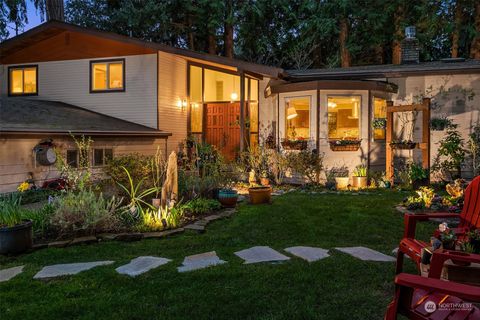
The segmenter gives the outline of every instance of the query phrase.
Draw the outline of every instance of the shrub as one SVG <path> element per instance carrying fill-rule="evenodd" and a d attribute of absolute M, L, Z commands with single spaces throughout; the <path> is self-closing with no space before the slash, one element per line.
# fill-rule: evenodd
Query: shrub
<path fill-rule="evenodd" d="M 68 188 L 74 190 L 80 190 L 92 185 L 92 171 L 90 159 L 90 151 L 93 140 L 89 137 L 82 135 L 80 139 L 75 138 L 75 136 L 71 135 L 79 152 L 79 157 L 78 168 L 72 167 L 63 156 L 61 152 L 56 151 L 57 160 L 55 164 L 62 177 L 66 180 Z"/>
<path fill-rule="evenodd" d="M 308 183 L 317 184 L 319 180 L 320 175 L 324 168 L 323 163 L 324 154 L 319 154 L 315 151 L 303 150 L 302 151 L 289 153 L 287 156 L 289 167 L 291 170 L 301 175 L 307 179 Z"/>
<path fill-rule="evenodd" d="M 178 204 L 173 207 L 169 208 L 158 208 L 158 209 L 149 207 L 145 210 L 141 211 L 140 216 L 140 221 L 136 228 L 139 232 L 154 231 L 158 231 L 171 228 L 175 228 L 181 225 L 184 215 L 184 207 L 180 204 Z"/>
<path fill-rule="evenodd" d="M 25 210 L 24 217 L 32 221 L 34 235 L 39 238 L 46 238 L 49 234 L 51 230 L 51 225 L 50 221 L 55 211 L 55 207 L 51 204 L 47 204 L 42 207 L 38 209 Z"/>
<path fill-rule="evenodd" d="M 120 220 L 116 211 L 120 204 L 118 200 L 113 197 L 107 201 L 101 194 L 97 195 L 90 189 L 81 190 L 77 193 L 69 192 L 66 195 L 59 198 L 54 201 L 55 211 L 51 219 L 52 227 L 56 229 L 60 235 L 74 234 L 92 234 L 100 232 L 104 232 L 113 231 L 121 228 Z"/>
<path fill-rule="evenodd" d="M 197 198 L 188 202 L 183 206 L 186 211 L 194 216 L 207 214 L 208 213 L 213 211 L 218 210 L 221 208 L 221 204 L 216 200 L 212 199 L 201 198 Z"/>
<path fill-rule="evenodd" d="M 448 126 L 446 136 L 439 142 L 439 146 L 437 156 L 434 161 L 432 168 L 434 172 L 449 172 L 452 179 L 453 180 L 459 177 L 461 172 L 461 166 L 465 158 L 465 151 L 464 147 L 463 140 L 460 133 L 457 129 L 457 124 L 453 124 Z"/>
<path fill-rule="evenodd" d="M 57 195 L 59 192 L 55 190 L 43 189 L 31 189 L 21 192 L 16 192 L 9 194 L 0 195 L 0 201 L 1 201 L 6 198 L 8 198 L 12 196 L 21 198 L 20 200 L 21 204 L 26 204 L 38 202 L 46 200 L 51 196 Z"/>

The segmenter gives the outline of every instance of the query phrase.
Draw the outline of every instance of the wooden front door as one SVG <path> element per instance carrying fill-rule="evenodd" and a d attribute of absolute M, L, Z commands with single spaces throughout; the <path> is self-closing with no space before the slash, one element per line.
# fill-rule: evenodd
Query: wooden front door
<path fill-rule="evenodd" d="M 235 158 L 238 153 L 240 144 L 240 128 L 239 124 L 240 114 L 240 103 L 208 103 L 206 106 L 207 119 L 206 134 L 206 142 L 217 147 L 227 159 L 231 160 Z"/>

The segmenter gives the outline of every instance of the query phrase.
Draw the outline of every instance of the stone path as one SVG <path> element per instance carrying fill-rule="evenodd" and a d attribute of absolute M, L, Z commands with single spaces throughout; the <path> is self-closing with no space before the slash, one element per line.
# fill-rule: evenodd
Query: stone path
<path fill-rule="evenodd" d="M 97 266 L 107 265 L 115 263 L 113 261 L 97 261 L 93 262 L 81 263 L 61 264 L 53 265 L 45 267 L 34 276 L 34 279 L 39 279 L 57 277 L 67 275 L 73 275 L 93 268 Z"/>
<path fill-rule="evenodd" d="M 289 253 L 305 260 L 309 262 L 313 262 L 329 257 L 328 250 L 323 249 L 314 247 L 297 246 L 295 247 L 291 247 L 284 249 L 285 251 Z"/>
<path fill-rule="evenodd" d="M 191 271 L 208 267 L 223 264 L 228 262 L 220 259 L 217 255 L 215 251 L 208 252 L 189 256 L 184 258 L 183 265 L 177 268 L 178 272 L 184 272 Z"/>
<path fill-rule="evenodd" d="M 247 264 L 263 262 L 277 262 L 281 261 L 290 260 L 290 258 L 267 246 L 257 246 L 247 249 L 243 250 L 233 253 L 245 261 L 244 264 Z"/>
<path fill-rule="evenodd" d="M 141 256 L 131 260 L 128 264 L 121 266 L 115 269 L 119 274 L 124 274 L 133 277 L 137 276 L 162 265 L 166 264 L 171 261 L 170 259 L 158 257 L 148 256 Z"/>
<path fill-rule="evenodd" d="M 22 265 L 23 266 L 19 266 L 6 269 L 0 270 L 0 282 L 8 281 L 9 280 L 13 278 L 19 274 L 22 273 L 24 266 Z"/>
<path fill-rule="evenodd" d="M 53 278 L 68 275 L 74 275 L 98 266 L 110 265 L 115 261 L 94 261 L 93 262 L 62 264 L 51 265 L 43 268 L 32 278 L 36 279 Z M 264 262 L 283 262 L 291 259 L 291 258 L 267 246 L 255 246 L 250 248 L 235 252 L 235 255 L 244 260 L 244 264 L 250 264 Z M 171 262 L 172 260 L 166 258 L 151 256 L 141 256 L 131 260 L 129 263 L 116 268 L 117 273 L 134 277 Z M 177 268 L 178 272 L 186 272 L 196 270 L 227 263 L 227 261 L 221 260 L 217 255 L 215 251 L 211 251 L 185 257 L 181 267 Z M 338 247 L 334 249 L 365 261 L 369 261 L 392 262 L 397 260 L 394 257 L 386 255 L 380 252 L 364 247 Z M 314 262 L 329 257 L 330 255 L 328 250 L 316 247 L 300 246 L 285 248 L 285 252 L 310 262 Z M 24 265 L 0 270 L 0 282 L 8 281 L 23 272 Z"/>
<path fill-rule="evenodd" d="M 334 248 L 337 250 L 351 255 L 355 257 L 364 261 L 370 261 L 391 262 L 396 261 L 396 259 L 392 257 L 366 247 L 345 247 L 341 248 Z"/>

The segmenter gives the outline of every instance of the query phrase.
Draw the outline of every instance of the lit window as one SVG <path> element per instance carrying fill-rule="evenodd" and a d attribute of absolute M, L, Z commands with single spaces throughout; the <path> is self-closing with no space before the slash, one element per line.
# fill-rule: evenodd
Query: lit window
<path fill-rule="evenodd" d="M 360 138 L 359 125 L 360 112 L 361 108 L 361 98 L 357 96 L 337 96 L 333 97 L 328 97 L 327 101 L 328 107 L 328 135 L 329 139 L 341 139 L 354 140 Z"/>
<path fill-rule="evenodd" d="M 125 64 L 124 60 L 118 60 L 114 61 L 105 61 L 91 62 L 91 92 L 100 91 L 98 92 L 107 91 L 124 91 L 124 74 L 125 74 L 124 70 Z"/>
<path fill-rule="evenodd" d="M 202 87 L 202 68 L 194 66 L 190 66 L 190 83 L 189 88 L 191 112 L 190 111 L 191 123 L 191 129 L 190 127 L 192 133 L 201 133 L 202 131 L 203 108 Z"/>
<path fill-rule="evenodd" d="M 37 95 L 37 66 L 26 66 L 24 67 L 13 67 L 9 68 L 9 95 Z"/>
<path fill-rule="evenodd" d="M 107 164 L 107 162 L 113 158 L 113 149 L 95 148 L 93 151 L 93 166 L 103 166 Z"/>
<path fill-rule="evenodd" d="M 385 131 L 386 121 L 386 111 L 387 107 L 385 99 L 378 98 L 374 98 L 374 118 L 373 122 L 374 140 L 384 140 L 386 135 Z"/>
<path fill-rule="evenodd" d="M 285 104 L 286 132 L 285 138 L 290 140 L 305 139 L 309 139 L 310 135 L 310 97 L 296 97 L 286 99 Z"/>

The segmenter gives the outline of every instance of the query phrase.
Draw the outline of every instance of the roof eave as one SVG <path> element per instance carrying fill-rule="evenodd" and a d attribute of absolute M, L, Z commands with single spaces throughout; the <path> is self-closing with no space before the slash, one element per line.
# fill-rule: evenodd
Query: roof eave
<path fill-rule="evenodd" d="M 173 134 L 168 132 L 152 131 L 113 131 L 91 130 L 72 130 L 68 131 L 62 130 L 35 129 L 2 128 L 0 130 L 0 134 L 17 135 L 79 135 L 102 136 L 134 136 L 143 137 L 147 136 L 156 137 L 162 137 L 167 138 Z"/>

